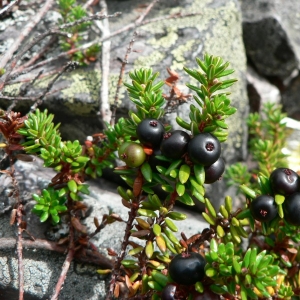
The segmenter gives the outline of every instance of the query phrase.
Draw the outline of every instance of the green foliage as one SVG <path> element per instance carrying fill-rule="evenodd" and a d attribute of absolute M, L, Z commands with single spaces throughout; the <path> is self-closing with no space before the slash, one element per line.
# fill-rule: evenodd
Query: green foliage
<path fill-rule="evenodd" d="M 242 258 L 240 254 L 235 252 L 234 244 L 230 242 L 225 244 L 219 243 L 213 238 L 210 243 L 210 250 L 206 255 L 207 263 L 205 269 L 206 275 L 216 282 L 210 286 L 211 290 L 218 294 L 227 294 L 234 295 L 237 286 L 240 286 L 241 300 L 254 299 L 258 299 L 258 296 L 270 297 L 275 294 L 274 288 L 270 295 L 270 289 L 271 287 L 275 288 L 277 284 L 275 278 L 282 273 L 279 266 L 274 263 L 274 256 L 267 254 L 265 250 L 258 253 L 256 248 L 249 248 Z"/>
<path fill-rule="evenodd" d="M 222 142 L 226 141 L 228 134 L 228 126 L 224 120 L 236 112 L 236 108 L 232 107 L 230 99 L 227 97 L 229 93 L 219 92 L 229 87 L 237 81 L 236 79 L 229 79 L 221 81 L 220 78 L 231 74 L 235 71 L 229 68 L 228 70 L 229 62 L 223 63 L 223 59 L 220 57 L 216 57 L 205 54 L 203 61 L 197 58 L 196 61 L 201 70 L 184 68 L 185 71 L 192 77 L 198 81 L 200 85 L 199 87 L 189 84 L 186 85 L 191 89 L 197 93 L 193 96 L 199 108 L 194 105 L 190 105 L 190 124 L 185 123 L 180 117 L 176 118 L 177 123 L 184 128 L 190 130 L 193 135 L 203 132 L 208 132 L 212 133 Z"/>
<path fill-rule="evenodd" d="M 282 153 L 282 149 L 285 147 L 286 139 L 288 134 L 283 120 L 286 116 L 286 114 L 282 113 L 281 106 L 276 106 L 275 104 L 267 103 L 263 105 L 262 114 L 254 113 L 250 114 L 246 121 L 249 128 L 249 151 L 252 155 L 254 160 L 259 168 L 248 171 L 246 165 L 241 163 L 237 163 L 227 167 L 226 171 L 224 176 L 227 180 L 228 185 L 235 185 L 239 186 L 244 185 L 254 189 L 258 187 L 257 180 L 251 182 L 251 178 L 256 178 L 259 173 L 263 174 L 264 176 L 269 177 L 270 173 L 276 168 L 281 167 L 287 167 L 286 155 Z"/>
<path fill-rule="evenodd" d="M 285 157 L 281 151 L 285 144 L 286 135 L 281 108 L 268 104 L 264 106 L 263 115 L 251 114 L 247 122 L 250 134 L 249 148 L 258 166 L 257 170 L 249 170 L 242 162 L 229 166 L 226 177 L 231 185 L 239 185 L 240 193 L 244 195 L 245 202 L 237 208 L 232 197 L 227 196 L 220 208 L 216 208 L 205 193 L 205 169 L 203 165 L 191 162 L 187 152 L 178 159 L 171 159 L 162 155 L 155 156 L 158 162 L 154 167 L 151 163 L 155 149 L 143 146 L 136 132 L 139 123 L 148 118 L 162 120 L 166 112 L 166 102 L 162 90 L 164 81 L 157 81 L 158 74 L 149 69 L 140 69 L 130 72 L 131 83 L 125 83 L 130 99 L 137 109 L 129 110 L 129 118 L 120 118 L 115 125 L 106 124 L 106 129 L 88 138 L 83 146 L 77 141 L 62 141 L 58 128 L 53 122 L 53 115 L 37 110 L 19 121 L 16 133 L 24 138 L 22 149 L 29 154 L 36 154 L 44 160 L 44 166 L 53 168 L 57 173 L 47 188 L 39 195 L 32 195 L 36 203 L 32 211 L 44 222 L 50 218 L 54 224 L 60 222 L 62 212 L 74 218 L 74 211 L 86 208 L 82 201 L 82 194 L 89 194 L 88 185 L 84 184 L 85 179 L 100 177 L 104 168 L 112 167 L 118 150 L 133 142 L 144 150 L 142 163 L 136 167 L 126 165 L 115 168 L 114 172 L 120 175 L 128 186 L 117 189 L 123 204 L 129 211 L 121 254 L 117 258 L 113 273 L 112 289 L 116 297 L 121 284 L 125 283 L 128 289 L 128 299 L 135 297 L 150 297 L 160 299 L 163 288 L 174 280 L 168 274 L 168 267 L 175 255 L 192 251 L 200 253 L 206 258 L 205 279 L 190 286 L 180 286 L 180 293 L 184 299 L 192 299 L 196 292 L 201 294 L 210 291 L 223 296 L 227 299 L 290 299 L 300 290 L 299 269 L 299 252 L 300 230 L 285 220 L 283 206 L 286 196 L 273 193 L 269 178 L 270 174 L 275 168 L 285 166 Z M 204 132 L 211 132 L 222 142 L 226 141 L 228 134 L 226 119 L 237 111 L 232 107 L 227 90 L 236 80 L 222 78 L 234 73 L 220 57 L 206 55 L 203 61 L 196 59 L 200 70 L 184 68 L 186 72 L 198 82 L 200 86 L 188 85 L 195 93 L 195 104 L 191 104 L 188 121 L 177 117 L 177 122 L 191 137 Z M 177 222 L 186 219 L 186 215 L 176 211 L 176 201 L 192 206 L 197 200 L 204 204 L 205 209 L 202 215 L 208 227 L 188 238 L 182 233 L 180 239 L 176 233 L 180 230 Z M 271 221 L 259 222 L 251 215 L 251 203 L 258 195 L 272 195 L 279 214 Z M 81 19 L 84 13 L 76 7 L 74 0 L 60 0 L 59 4 L 65 18 Z M 123 220 L 112 212 L 104 217 L 101 225 L 96 219 L 97 232 L 107 224 Z M 79 223 L 73 222 L 74 229 L 86 235 Z M 11 132 L 6 129 L 7 117 L 0 127 L 6 135 Z M 171 126 L 164 125 L 166 133 L 172 130 Z M 108 270 L 99 270 L 99 274 L 106 274 Z M 242 243 L 246 238 L 249 243 Z"/>
<path fill-rule="evenodd" d="M 60 41 L 61 48 L 65 51 L 80 47 L 82 39 L 82 35 L 90 26 L 92 22 L 80 22 L 81 19 L 87 16 L 87 11 L 80 5 L 76 5 L 76 0 L 59 0 L 57 2 L 62 19 L 60 20 L 60 24 L 70 23 L 72 22 L 79 21 L 76 25 L 63 29 L 71 34 L 66 38 L 61 38 Z M 85 65 L 91 62 L 96 60 L 96 57 L 100 51 L 100 45 L 94 45 L 84 51 L 77 51 L 71 54 L 71 59 L 75 61 L 79 62 L 80 65 Z"/>
<path fill-rule="evenodd" d="M 68 208 L 65 204 L 67 200 L 66 197 L 60 195 L 59 191 L 55 191 L 52 187 L 47 189 L 43 189 L 42 194 L 42 195 L 33 194 L 33 199 L 38 203 L 34 206 L 32 211 L 40 217 L 40 221 L 45 222 L 51 215 L 52 221 L 55 224 L 59 223 L 60 219 L 59 213 L 67 212 Z"/>

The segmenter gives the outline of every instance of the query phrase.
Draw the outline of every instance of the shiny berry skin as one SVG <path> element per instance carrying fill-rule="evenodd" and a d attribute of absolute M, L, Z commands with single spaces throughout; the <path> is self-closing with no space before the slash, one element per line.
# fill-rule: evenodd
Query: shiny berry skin
<path fill-rule="evenodd" d="M 132 167 L 137 167 L 141 166 L 144 162 L 146 158 L 146 155 L 142 146 L 139 144 L 132 142 L 128 142 L 127 146 L 121 147 L 120 146 L 119 152 L 119 158 L 126 163 L 127 166 Z M 120 151 L 121 148 L 122 151 Z"/>
<path fill-rule="evenodd" d="M 161 300 L 175 300 L 176 298 L 175 294 L 177 289 L 177 286 L 175 284 L 169 283 L 171 284 L 167 284 L 163 289 L 161 293 Z"/>
<path fill-rule="evenodd" d="M 142 144 L 148 147 L 154 148 L 159 146 L 163 138 L 165 131 L 164 127 L 162 123 L 156 119 L 152 119 L 148 118 L 140 122 L 137 127 L 136 131 L 138 139 L 139 139 Z"/>
<path fill-rule="evenodd" d="M 204 269 L 206 262 L 204 258 L 200 254 L 192 252 L 187 253 L 182 253 L 175 256 L 172 260 L 169 265 L 169 275 L 176 283 L 184 285 L 190 285 L 194 284 L 198 281 L 201 281 L 204 277 L 205 274 Z"/>
<path fill-rule="evenodd" d="M 277 206 L 273 197 L 269 195 L 260 195 L 251 202 L 250 206 L 250 210 L 254 218 L 259 221 L 264 222 L 270 221 L 276 217 L 278 211 Z"/>
<path fill-rule="evenodd" d="M 289 195 L 299 191 L 300 186 L 300 182 L 298 174 L 292 170 L 287 168 L 277 168 L 271 173 L 270 178 L 269 178 L 272 190 L 274 194 Z"/>
<path fill-rule="evenodd" d="M 204 166 L 205 174 L 205 183 L 210 184 L 219 180 L 224 172 L 225 168 L 225 163 L 224 159 L 220 157 L 216 162 L 209 166 L 205 167 Z"/>
<path fill-rule="evenodd" d="M 292 225 L 296 226 L 300 226 L 300 193 L 298 192 L 295 193 L 286 197 L 285 200 L 283 204 L 284 214 L 284 218 Z"/>
<path fill-rule="evenodd" d="M 200 133 L 191 139 L 188 145 L 188 154 L 191 161 L 195 164 L 200 164 L 204 166 L 209 166 L 216 162 L 220 156 L 221 152 L 221 145 L 219 141 L 213 134 L 207 133 Z"/>
<path fill-rule="evenodd" d="M 184 131 L 180 130 L 176 130 L 171 133 L 167 133 L 165 134 L 160 146 L 160 149 L 163 155 L 168 158 L 173 159 L 180 159 L 187 151 L 187 147 L 190 140 L 190 138 L 189 134 Z"/>

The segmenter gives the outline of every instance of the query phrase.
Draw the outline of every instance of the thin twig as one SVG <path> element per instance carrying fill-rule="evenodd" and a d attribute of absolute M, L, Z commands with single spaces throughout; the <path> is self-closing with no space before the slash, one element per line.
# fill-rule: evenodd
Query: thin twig
<path fill-rule="evenodd" d="M 22 234 L 23 230 L 22 228 L 23 206 L 21 202 L 19 189 L 17 181 L 15 175 L 14 163 L 13 158 L 11 154 L 9 154 L 10 170 L 10 176 L 11 174 L 12 182 L 14 187 L 13 192 L 13 196 L 16 200 L 16 210 L 17 238 L 17 244 L 18 266 L 18 273 L 19 295 L 19 300 L 23 300 L 24 298 L 24 274 L 23 255 Z"/>
<path fill-rule="evenodd" d="M 56 27 L 56 29 L 60 29 L 59 30 L 71 27 L 78 25 L 82 23 L 88 22 L 94 20 L 104 20 L 109 18 L 114 17 L 121 15 L 121 12 L 117 12 L 112 15 L 108 15 L 101 13 L 103 12 L 99 12 L 90 16 L 84 17 L 76 21 L 67 23 Z"/>
<path fill-rule="evenodd" d="M 79 64 L 76 62 L 70 62 L 66 64 L 61 71 L 57 73 L 55 77 L 49 83 L 47 87 L 43 93 L 37 98 L 35 103 L 31 106 L 30 112 L 31 112 L 35 111 L 38 106 L 42 103 L 42 100 L 49 91 L 50 91 L 54 84 L 62 74 L 70 68 L 74 68 Z"/>
<path fill-rule="evenodd" d="M 112 111 L 110 123 L 112 126 L 115 124 L 116 115 L 117 105 L 118 107 L 119 94 L 120 90 L 123 80 L 125 69 L 125 67 L 128 62 L 128 58 L 130 53 L 131 53 L 133 45 L 135 41 L 135 37 L 137 36 L 137 32 L 134 32 L 132 40 L 130 42 L 125 55 L 124 59 L 123 59 L 120 71 L 118 82 L 116 90 L 115 98 L 114 99 L 114 103 L 111 109 Z"/>
<path fill-rule="evenodd" d="M 20 95 L 21 97 L 25 95 L 30 87 L 32 87 L 43 71 L 42 69 L 39 73 L 38 71 L 38 73 L 33 80 L 26 84 L 22 90 L 20 91 Z M 18 101 L 16 98 L 15 98 L 12 103 L 7 109 L 8 114 L 16 105 Z"/>
<path fill-rule="evenodd" d="M 68 253 L 64 262 L 61 273 L 53 293 L 51 297 L 51 300 L 57 300 L 60 292 L 64 283 L 68 271 L 70 267 L 70 265 L 74 257 L 75 252 L 74 237 L 74 228 L 70 222 L 69 235 L 69 246 Z"/>
<path fill-rule="evenodd" d="M 92 263 L 103 268 L 111 269 L 113 265 L 113 262 L 105 256 L 98 252 L 93 251 L 86 249 L 82 250 L 78 250 L 75 254 L 75 259 L 80 262 L 85 263 Z M 47 250 L 63 254 L 67 253 L 67 246 L 58 245 L 57 243 L 42 239 L 35 239 L 34 241 L 27 239 L 23 239 L 22 243 L 24 249 L 36 249 Z M 16 245 L 16 240 L 13 238 L 0 238 L 0 249 L 13 249 Z"/>
<path fill-rule="evenodd" d="M 129 44 L 129 46 L 127 49 L 124 60 L 123 61 L 121 67 L 115 96 L 114 103 L 111 109 L 111 114 L 110 125 L 114 125 L 116 117 L 116 112 L 118 104 L 119 97 L 119 93 L 123 80 L 124 73 L 125 71 L 125 67 L 128 62 L 128 57 L 132 50 L 133 45 L 135 40 L 136 35 L 137 37 L 137 32 L 135 31 L 133 35 L 133 37 Z M 153 0 L 147 7 L 143 13 L 133 24 L 134 27 L 141 25 L 146 16 L 147 16 L 153 7 L 160 0 Z"/>
<path fill-rule="evenodd" d="M 29 96 L 25 97 L 27 96 L 22 97 L 16 96 L 0 96 L 1 101 L 2 100 L 15 101 L 13 100 L 20 101 L 35 101 L 45 92 L 38 94 L 37 96 L 33 98 Z M 45 96 L 51 95 L 64 89 L 65 88 L 59 88 L 45 94 Z"/>
<path fill-rule="evenodd" d="M 46 0 L 45 4 L 43 6 L 28 25 L 27 25 L 19 36 L 14 42 L 12 46 L 7 50 L 3 56 L 0 61 L 0 68 L 4 68 L 13 55 L 18 49 L 23 41 L 27 38 L 33 29 L 40 21 L 53 4 L 55 0 Z"/>
<path fill-rule="evenodd" d="M 11 12 L 10 11 L 13 7 L 13 6 L 19 2 L 21 0 L 16 0 L 11 2 L 0 10 L 0 16 L 5 13 Z"/>
<path fill-rule="evenodd" d="M 114 37 L 124 32 L 132 29 L 136 27 L 136 28 L 152 23 L 154 23 L 170 19 L 175 19 L 195 16 L 200 14 L 202 13 L 189 13 L 187 14 L 180 14 L 164 16 L 147 20 L 137 25 L 134 23 L 132 23 L 117 30 L 111 33 L 109 36 L 100 38 L 93 41 L 85 44 L 77 48 L 72 49 L 65 52 L 63 52 L 58 55 L 54 57 L 49 58 L 34 65 L 29 68 L 26 69 L 21 72 L 18 69 L 11 75 L 15 78 L 21 75 L 22 72 L 23 72 L 27 73 L 36 68 L 41 67 L 54 61 L 64 57 L 67 57 L 78 51 L 83 51 L 94 45 L 98 45 L 98 44 Z M 1 83 L 1 78 L 0 81 Z"/>
<path fill-rule="evenodd" d="M 24 54 L 26 52 L 29 50 L 36 44 L 47 36 L 56 34 L 59 35 L 67 36 L 69 35 L 65 32 L 63 32 L 56 30 L 50 30 L 46 32 L 46 33 L 38 35 L 34 40 L 24 47 L 24 49 L 18 53 L 18 54 L 13 60 L 10 65 L 10 66 L 7 67 L 6 72 L 1 78 L 0 76 L 0 91 L 2 90 L 5 84 L 9 78 L 10 74 L 17 63 Z"/>
<path fill-rule="evenodd" d="M 19 67 L 20 71 L 23 69 L 30 67 L 32 65 L 45 54 L 48 50 L 55 42 L 57 38 L 57 36 L 52 36 L 49 40 L 44 47 L 41 48 L 39 52 L 28 61 L 21 66 Z"/>
<path fill-rule="evenodd" d="M 6 82 L 10 79 L 9 77 L 13 69 L 22 56 L 36 44 L 47 36 L 56 34 L 58 35 L 62 35 L 68 37 L 68 33 L 66 32 L 62 32 L 61 29 L 63 29 L 74 26 L 87 21 L 97 19 L 101 20 L 106 18 L 113 17 L 120 15 L 121 13 L 118 12 L 112 15 L 102 15 L 98 14 L 98 13 L 94 15 L 89 17 L 83 18 L 74 22 L 67 23 L 57 27 L 55 27 L 46 32 L 35 37 L 32 42 L 28 43 L 24 48 L 23 50 L 18 53 L 18 54 L 13 60 L 10 65 L 6 70 L 6 73 L 1 77 L 0 78 L 0 91 L 2 90 Z M 6 65 L 7 61 L 5 63 L 1 61 L 0 64 L 0 70 L 3 64 L 3 68 Z M 73 53 L 76 52 L 75 50 Z"/>
<path fill-rule="evenodd" d="M 126 254 L 126 249 L 128 245 L 129 239 L 131 235 L 131 230 L 133 226 L 133 223 L 137 214 L 138 207 L 132 207 L 129 213 L 127 214 L 129 215 L 127 223 L 125 230 L 125 234 L 122 243 L 120 252 L 117 257 L 115 261 L 114 266 L 112 273 L 110 285 L 109 290 L 106 297 L 106 300 L 111 300 L 114 290 L 116 281 L 120 271 L 121 263 L 124 258 Z"/>
<path fill-rule="evenodd" d="M 109 123 L 111 118 L 111 113 L 109 99 L 109 81 L 110 59 L 110 53 L 111 41 L 107 40 L 102 43 L 102 48 L 101 52 L 102 56 L 101 60 L 102 64 L 101 84 L 100 93 L 99 114 L 100 114 L 104 127 L 106 122 Z M 109 25 L 108 19 L 104 19 L 102 22 L 102 33 L 104 38 L 110 34 Z M 100 5 L 104 13 L 107 13 L 107 5 L 105 0 L 100 0 Z"/>

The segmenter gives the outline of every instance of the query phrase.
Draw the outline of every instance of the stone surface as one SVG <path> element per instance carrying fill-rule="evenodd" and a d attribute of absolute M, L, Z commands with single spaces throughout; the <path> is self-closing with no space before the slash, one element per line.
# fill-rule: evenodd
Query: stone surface
<path fill-rule="evenodd" d="M 288 1 L 282 0 L 255 0 L 251 1 L 245 0 L 240 0 L 243 18 L 243 30 L 244 42 L 247 54 L 250 59 L 252 64 L 256 67 L 259 73 L 266 76 L 276 76 L 283 79 L 290 76 L 293 71 L 299 68 L 300 52 L 300 40 L 299 36 L 300 22 L 300 2 L 297 0 Z"/>
<path fill-rule="evenodd" d="M 297 120 L 300 120 L 300 101 L 299 97 L 300 91 L 300 77 L 298 74 L 298 76 L 291 80 L 290 84 L 282 91 L 282 102 L 284 110 L 288 113 L 289 116 Z"/>
<path fill-rule="evenodd" d="M 256 73 L 254 69 L 248 66 L 247 71 L 247 88 L 249 100 L 250 110 L 252 112 L 259 112 L 262 107 L 265 103 L 270 102 L 276 104 L 280 104 L 281 97 L 280 90 L 274 85 L 269 82 L 264 78 L 260 76 Z"/>

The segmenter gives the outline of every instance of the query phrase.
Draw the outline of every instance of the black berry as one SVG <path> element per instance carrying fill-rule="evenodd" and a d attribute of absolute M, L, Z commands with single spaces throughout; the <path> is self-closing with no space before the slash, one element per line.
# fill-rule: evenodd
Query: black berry
<path fill-rule="evenodd" d="M 205 171 L 205 183 L 209 184 L 219 180 L 224 172 L 225 168 L 225 164 L 224 159 L 220 157 L 216 162 L 209 166 L 208 167 L 204 167 Z"/>
<path fill-rule="evenodd" d="M 175 294 L 177 289 L 177 286 L 175 284 L 169 283 L 171 284 L 166 285 L 163 289 L 161 293 L 161 300 L 175 300 L 176 298 Z"/>
<path fill-rule="evenodd" d="M 216 162 L 220 156 L 221 152 L 221 145 L 219 141 L 213 134 L 207 133 L 201 133 L 193 137 L 189 142 L 188 147 L 188 154 L 191 161 L 196 164 L 200 164 L 204 166 L 209 166 Z"/>
<path fill-rule="evenodd" d="M 190 140 L 190 138 L 189 134 L 184 131 L 180 130 L 175 130 L 174 132 L 170 133 L 166 133 L 162 142 L 161 141 L 160 149 L 163 155 L 171 159 L 180 159 L 187 151 L 188 144 Z"/>
<path fill-rule="evenodd" d="M 163 138 L 165 131 L 164 127 L 162 123 L 156 119 L 152 119 L 148 118 L 140 122 L 137 127 L 136 131 L 138 139 L 139 139 L 142 144 L 148 147 L 154 148 L 159 146 Z"/>
<path fill-rule="evenodd" d="M 253 217 L 257 220 L 263 222 L 270 221 L 276 217 L 278 212 L 276 203 L 275 202 L 273 197 L 269 195 L 260 195 L 251 202 L 250 206 L 250 210 L 251 212 Z"/>
<path fill-rule="evenodd" d="M 295 193 L 286 197 L 284 203 L 283 202 L 284 214 L 284 218 L 292 225 L 296 226 L 300 226 L 300 193 L 298 192 Z"/>
<path fill-rule="evenodd" d="M 298 174 L 292 170 L 287 168 L 277 168 L 271 173 L 270 178 L 270 182 L 272 190 L 274 194 L 289 195 L 299 191 L 300 183 Z"/>
<path fill-rule="evenodd" d="M 169 274 L 174 281 L 179 284 L 186 285 L 190 285 L 194 284 L 198 281 L 201 281 L 204 277 L 205 274 L 204 269 L 206 262 L 204 257 L 197 253 L 191 252 L 189 253 L 182 253 L 175 256 L 170 263 L 169 268 Z"/>

